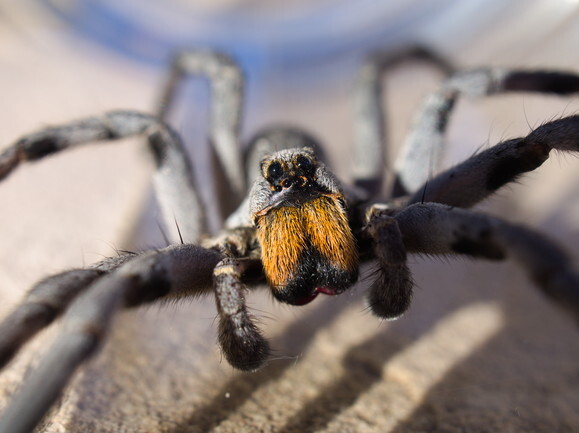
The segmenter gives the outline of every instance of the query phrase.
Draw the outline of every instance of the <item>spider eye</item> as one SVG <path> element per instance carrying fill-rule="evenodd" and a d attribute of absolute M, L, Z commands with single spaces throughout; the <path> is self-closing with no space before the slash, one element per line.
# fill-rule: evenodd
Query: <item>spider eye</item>
<path fill-rule="evenodd" d="M 279 178 L 283 173 L 283 168 L 280 162 L 276 161 L 272 161 L 267 168 L 267 177 L 270 179 L 274 180 Z"/>
<path fill-rule="evenodd" d="M 313 166 L 312 161 L 308 158 L 306 156 L 300 155 L 296 158 L 295 162 L 296 166 L 302 170 L 306 172 L 308 172 L 312 170 Z"/>

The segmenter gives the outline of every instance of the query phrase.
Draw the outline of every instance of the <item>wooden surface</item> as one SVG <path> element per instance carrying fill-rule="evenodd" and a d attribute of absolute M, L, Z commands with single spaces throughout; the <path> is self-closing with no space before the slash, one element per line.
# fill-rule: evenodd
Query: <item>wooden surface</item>
<path fill-rule="evenodd" d="M 574 322 L 545 300 L 513 263 L 488 264 L 463 260 L 435 260 L 412 256 L 411 261 L 417 284 L 415 300 L 410 312 L 394 323 L 379 322 L 366 311 L 363 303 L 364 279 L 356 288 L 337 298 L 322 298 L 303 308 L 278 305 L 265 290 L 251 295 L 249 303 L 274 347 L 274 357 L 266 368 L 253 374 L 235 372 L 221 357 L 215 342 L 215 311 L 212 299 L 145 308 L 121 313 L 103 350 L 73 381 L 61 403 L 39 431 L 48 432 L 349 432 L 496 431 L 573 432 L 579 425 L 579 332 Z M 145 246 L 131 236 L 147 193 L 149 162 L 137 141 L 75 151 L 22 169 L 0 185 L 0 269 L 1 313 L 9 310 L 32 283 L 44 275 L 70 267 L 91 263 L 121 247 Z M 10 143 L 23 133 L 50 124 L 114 108 L 151 108 L 159 77 L 85 43 L 54 36 L 58 24 L 42 20 L 43 26 L 12 30 L 2 26 L 0 81 L 3 126 L 0 130 L 0 147 Z M 579 264 L 579 174 L 577 158 L 556 155 L 545 166 L 484 205 L 481 209 L 540 229 L 568 247 Z M 460 161 L 482 145 L 522 133 L 546 119 L 577 112 L 579 101 L 526 96 L 502 98 L 482 103 L 461 102 L 451 126 L 448 163 Z M 310 128 L 331 146 L 330 158 L 342 176 L 347 172 L 351 127 L 351 109 L 347 90 L 316 96 L 278 93 L 276 106 L 265 112 L 260 123 L 282 120 Z M 394 141 L 398 142 L 421 95 L 438 81 L 436 76 L 417 65 L 396 71 L 388 83 Z M 36 340 L 0 376 L 0 400 L 6 400 L 58 330 L 55 325 Z M 562 64 L 573 60 L 562 53 Z"/>

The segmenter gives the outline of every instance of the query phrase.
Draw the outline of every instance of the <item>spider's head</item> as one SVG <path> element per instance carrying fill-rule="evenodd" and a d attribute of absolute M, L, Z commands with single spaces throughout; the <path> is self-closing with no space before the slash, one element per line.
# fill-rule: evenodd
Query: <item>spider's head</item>
<path fill-rule="evenodd" d="M 266 213 L 273 208 L 290 206 L 297 207 L 306 202 L 323 195 L 333 195 L 344 209 L 345 205 L 344 198 L 337 178 L 327 169 L 326 165 L 317 158 L 313 149 L 308 147 L 280 150 L 262 159 L 260 166 L 260 173 L 253 186 L 250 196 L 250 210 L 253 220 Z"/>
<path fill-rule="evenodd" d="M 287 206 L 298 206 L 312 198 L 319 195 L 322 190 L 320 186 L 317 182 L 318 176 L 316 172 L 320 164 L 314 156 L 313 151 L 309 148 L 305 148 L 279 152 L 271 157 L 264 159 L 261 164 L 261 173 L 263 178 L 268 184 L 271 194 L 268 195 L 268 207 L 275 207 L 280 205 Z M 337 187 L 335 192 L 338 192 Z"/>
<path fill-rule="evenodd" d="M 339 294 L 351 286 L 358 277 L 358 259 L 355 241 L 349 226 L 345 206 L 345 201 L 337 180 L 321 161 L 317 160 L 312 149 L 300 148 L 279 151 L 263 159 L 261 163 L 261 174 L 254 184 L 250 197 L 250 210 L 262 251 L 262 260 L 266 276 L 275 297 L 280 301 L 300 306 L 311 301 L 320 293 L 331 295 Z"/>
<path fill-rule="evenodd" d="M 317 162 L 313 158 L 313 153 L 310 149 L 305 149 L 296 153 L 290 158 L 275 158 L 264 161 L 261 166 L 262 174 L 271 187 L 272 191 L 279 192 L 286 191 L 291 188 L 302 189 L 313 185 L 315 181 L 315 171 Z"/>

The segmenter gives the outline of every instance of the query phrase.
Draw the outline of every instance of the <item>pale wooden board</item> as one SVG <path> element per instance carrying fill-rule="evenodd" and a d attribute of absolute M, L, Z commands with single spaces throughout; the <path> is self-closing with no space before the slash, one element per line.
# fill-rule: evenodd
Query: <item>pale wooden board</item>
<path fill-rule="evenodd" d="M 74 381 L 57 411 L 45 422 L 44 432 L 305 432 L 532 431 L 539 432 L 574 431 L 579 424 L 579 338 L 575 324 L 542 298 L 514 263 L 474 263 L 466 260 L 436 261 L 412 257 L 418 287 L 411 311 L 395 323 L 381 323 L 364 310 L 362 286 L 337 299 L 323 298 L 301 309 L 279 305 L 265 292 L 251 295 L 250 302 L 276 352 L 268 367 L 255 374 L 237 373 L 223 361 L 215 344 L 215 313 L 212 299 L 123 312 L 103 350 Z M 147 190 L 148 162 L 137 141 L 127 144 L 80 150 L 22 169 L 0 186 L 0 254 L 1 310 L 6 312 L 33 282 L 48 273 L 92 262 L 126 245 Z M 42 17 L 24 31 L 2 30 L 0 80 L 3 126 L 0 130 L 0 146 L 37 127 L 115 108 L 151 108 L 159 77 L 85 43 L 61 38 L 59 25 Z M 576 157 L 557 157 L 482 208 L 541 229 L 560 241 L 579 259 L 579 174 Z M 577 110 L 579 103 L 526 96 L 478 104 L 462 102 L 452 124 L 448 163 L 459 161 L 485 143 L 527 132 L 530 125 Z M 352 118 L 348 88 L 312 97 L 283 90 L 271 97 L 262 115 L 252 113 L 256 125 L 283 120 L 308 127 L 331 146 L 330 159 L 341 175 L 347 173 Z M 389 82 L 394 143 L 398 143 L 422 94 L 436 83 L 437 77 L 419 66 L 398 70 Z M 0 393 L 4 401 L 58 329 L 56 325 L 34 342 L 0 377 Z M 562 53 L 562 65 L 570 59 Z"/>

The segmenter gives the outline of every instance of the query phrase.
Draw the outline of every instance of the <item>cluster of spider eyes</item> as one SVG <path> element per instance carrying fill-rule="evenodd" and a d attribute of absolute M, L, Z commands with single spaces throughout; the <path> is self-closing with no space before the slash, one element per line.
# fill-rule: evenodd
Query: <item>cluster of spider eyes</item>
<path fill-rule="evenodd" d="M 274 160 L 269 163 L 266 168 L 265 173 L 266 180 L 271 184 L 274 191 L 279 192 L 284 188 L 288 188 L 294 185 L 299 188 L 307 186 L 314 171 L 314 164 L 311 159 L 303 155 L 298 155 L 293 161 L 293 166 L 303 173 L 299 175 L 292 170 L 288 171 L 285 164 L 278 160 Z"/>

